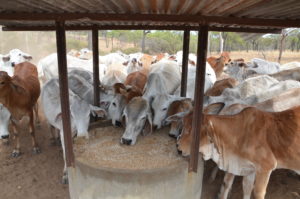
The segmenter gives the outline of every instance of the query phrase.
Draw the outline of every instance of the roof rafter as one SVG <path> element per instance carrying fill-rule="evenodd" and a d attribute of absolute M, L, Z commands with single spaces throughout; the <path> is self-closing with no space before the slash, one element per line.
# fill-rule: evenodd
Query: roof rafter
<path fill-rule="evenodd" d="M 278 19 L 251 18 L 227 17 L 210 16 L 192 15 L 177 15 L 155 14 L 109 14 L 87 13 L 67 13 L 69 14 L 61 13 L 9 13 L 0 13 L 0 20 L 7 21 L 19 20 L 26 21 L 46 21 L 61 20 L 66 21 L 71 20 L 88 19 L 96 21 L 106 21 L 110 22 L 115 21 L 125 21 L 134 22 L 132 21 L 141 22 L 158 22 L 165 21 L 162 23 L 173 22 L 189 24 L 191 23 L 202 24 L 207 24 L 211 23 L 222 24 L 250 26 L 283 27 L 300 27 L 300 19 L 296 20 Z"/>
<path fill-rule="evenodd" d="M 72 25 L 70 26 L 65 26 L 66 30 L 89 30 L 93 29 L 104 30 L 144 30 L 142 29 L 151 30 L 198 30 L 199 28 L 198 26 L 194 26 L 190 27 L 186 26 L 162 25 L 142 25 L 138 26 L 134 25 L 95 25 L 83 26 L 79 25 L 79 26 Z M 270 33 L 279 34 L 281 33 L 281 29 L 271 29 L 249 28 L 242 28 L 220 27 L 209 27 L 210 32 L 211 31 L 230 32 L 240 32 L 261 33 Z M 10 26 L 1 27 L 3 31 L 54 31 L 56 27 L 54 26 L 22 26 L 14 27 Z"/>

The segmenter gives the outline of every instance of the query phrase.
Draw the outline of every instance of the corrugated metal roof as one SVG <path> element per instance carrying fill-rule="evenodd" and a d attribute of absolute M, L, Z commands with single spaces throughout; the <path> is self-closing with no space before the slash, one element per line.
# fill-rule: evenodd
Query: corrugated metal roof
<path fill-rule="evenodd" d="M 36 19 L 31 21 L 14 20 L 3 17 L 4 16 L 18 14 L 28 14 L 31 16 L 41 16 L 41 14 L 48 14 L 66 16 L 69 14 L 82 14 L 81 17 L 85 14 L 120 14 L 126 18 L 126 16 L 137 14 L 152 15 L 178 15 L 178 19 L 187 16 L 228 17 L 235 17 L 245 19 L 270 19 L 293 20 L 300 20 L 300 0 L 217 0 L 219 1 L 211 0 L 0 0 L 0 25 L 15 27 L 20 26 L 54 26 L 54 21 L 48 20 L 40 20 Z M 182 23 L 166 21 L 163 16 L 160 21 L 156 20 L 152 21 L 147 19 L 144 21 L 132 18 L 123 22 L 116 20 L 111 20 L 107 18 L 104 20 L 92 20 L 88 18 L 78 20 L 68 21 L 65 24 L 74 26 L 81 25 L 87 26 L 92 25 L 119 25 L 123 24 L 130 25 L 178 25 L 198 26 L 198 22 L 186 20 Z M 218 24 L 210 24 L 211 26 L 224 27 L 230 27 L 230 25 Z M 247 24 L 234 27 L 249 27 Z M 265 28 L 274 25 L 268 23 Z"/>

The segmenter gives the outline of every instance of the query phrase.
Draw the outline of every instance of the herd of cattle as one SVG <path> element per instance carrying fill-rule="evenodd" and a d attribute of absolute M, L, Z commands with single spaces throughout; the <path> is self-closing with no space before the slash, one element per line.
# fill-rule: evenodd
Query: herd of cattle
<path fill-rule="evenodd" d="M 264 199 L 271 172 L 277 168 L 287 168 L 299 173 L 300 169 L 300 109 L 300 62 L 293 62 L 283 65 L 256 58 L 247 63 L 243 59 L 231 60 L 228 52 L 224 52 L 218 57 L 211 57 L 207 58 L 205 79 L 203 121 L 201 130 L 199 151 L 205 160 L 211 159 L 218 165 L 211 176 L 213 180 L 219 168 L 227 172 L 218 198 L 226 199 L 228 195 L 235 175 L 243 176 L 243 187 L 244 199 L 250 199 L 252 190 L 256 199 Z M 71 125 L 73 135 L 88 137 L 88 128 L 90 121 L 90 114 L 103 118 L 111 119 L 114 126 L 123 126 L 125 130 L 120 140 L 121 144 L 134 145 L 137 141 L 139 134 L 146 135 L 164 126 L 171 125 L 169 135 L 177 139 L 177 149 L 184 156 L 189 156 L 192 134 L 193 101 L 195 88 L 196 58 L 194 54 L 189 54 L 187 88 L 186 97 L 180 97 L 180 91 L 182 56 L 182 50 L 175 55 L 161 54 L 154 56 L 138 53 L 128 55 L 118 52 L 99 57 L 100 77 L 100 107 L 93 106 L 93 63 L 91 57 L 92 53 L 86 49 L 79 51 L 72 51 L 67 55 Z M 54 140 L 60 137 L 62 144 L 64 140 L 63 134 L 56 52 L 40 60 L 36 66 L 30 63 L 31 56 L 15 48 L 6 55 L 1 55 L 0 68 L 0 133 L 1 139 L 7 139 L 10 134 L 17 140 L 12 154 L 15 158 L 20 155 L 20 146 L 18 133 L 16 126 L 19 120 L 26 115 L 30 117 L 29 128 L 32 137 L 33 151 L 38 154 L 40 150 L 35 140 L 35 122 L 38 123 L 38 109 L 37 100 L 41 94 L 41 103 Z M 67 181 L 66 165 L 64 169 L 63 182 Z M 13 132 L 7 130 L 11 121 Z"/>

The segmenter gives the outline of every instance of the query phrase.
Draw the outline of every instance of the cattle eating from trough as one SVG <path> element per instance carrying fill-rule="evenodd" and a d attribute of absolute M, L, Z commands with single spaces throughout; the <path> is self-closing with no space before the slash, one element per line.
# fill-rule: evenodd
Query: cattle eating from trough
<path fill-rule="evenodd" d="M 207 57 L 205 80 L 204 113 L 205 119 L 202 127 L 199 152 L 203 155 L 204 159 L 213 159 L 217 164 L 212 180 L 219 169 L 226 171 L 223 184 L 220 189 L 219 198 L 228 198 L 235 175 L 243 176 L 243 192 L 244 199 L 250 198 L 252 193 L 258 198 L 264 198 L 267 182 L 271 172 L 280 166 L 288 169 L 300 171 L 296 164 L 299 158 L 289 151 L 296 150 L 296 143 L 300 137 L 298 130 L 298 116 L 300 101 L 299 67 L 295 62 L 282 68 L 279 64 L 259 59 L 253 59 L 246 63 L 243 59 L 231 61 L 227 52 L 217 57 Z M 116 127 L 122 127 L 122 131 L 117 142 L 123 147 L 135 145 L 146 136 L 150 136 L 166 126 L 170 126 L 168 133 L 171 137 L 177 138 L 178 149 L 184 156 L 188 155 L 191 142 L 192 115 L 194 108 L 194 102 L 196 67 L 196 60 L 193 54 L 189 55 L 186 98 L 180 96 L 181 87 L 180 82 L 182 71 L 182 51 L 170 56 L 165 53 L 153 56 L 142 53 L 136 53 L 128 55 L 118 52 L 99 57 L 100 96 L 99 107 L 94 106 L 93 69 L 91 51 L 83 50 L 79 51 L 80 57 L 75 51 L 67 56 L 69 95 L 71 119 L 72 137 L 84 137 L 88 140 L 91 139 L 89 135 L 90 115 L 96 115 L 102 118 L 111 120 L 111 124 Z M 0 77 L 0 135 L 5 140 L 10 134 L 17 138 L 13 156 L 20 156 L 20 146 L 15 122 L 27 113 L 30 117 L 30 132 L 32 136 L 34 153 L 40 152 L 35 140 L 33 112 L 39 96 L 39 78 L 43 84 L 41 99 L 44 114 L 51 131 L 58 130 L 63 150 L 63 156 L 65 161 L 65 151 L 57 67 L 57 54 L 53 54 L 41 59 L 36 67 L 25 61 L 33 58 L 26 52 L 16 56 L 16 50 L 1 58 L 0 69 Z M 267 154 L 267 163 L 262 162 L 266 157 L 254 157 L 253 154 L 260 154 L 256 151 L 257 143 L 253 141 L 252 136 L 261 137 L 261 151 Z M 26 99 L 20 104 L 9 98 L 7 93 L 12 93 Z M 287 147 L 287 142 L 292 148 L 285 153 L 276 149 L 278 147 Z M 68 180 L 65 162 L 63 173 L 63 182 L 67 184 Z M 224 134 L 233 134 L 238 143 L 228 140 Z M 7 84 L 11 84 L 11 91 L 4 91 Z M 9 133 L 9 122 L 11 122 L 13 131 Z M 284 156 L 288 156 L 296 162 L 288 161 Z M 258 129 L 255 124 L 264 121 Z M 291 126 L 283 131 L 283 126 Z M 272 135 L 275 139 L 270 139 L 268 135 Z M 24 71 L 31 71 L 31 76 Z M 261 166 L 261 170 L 255 169 Z M 275 131 L 270 133 L 271 128 Z M 232 164 L 233 160 L 237 163 Z"/>

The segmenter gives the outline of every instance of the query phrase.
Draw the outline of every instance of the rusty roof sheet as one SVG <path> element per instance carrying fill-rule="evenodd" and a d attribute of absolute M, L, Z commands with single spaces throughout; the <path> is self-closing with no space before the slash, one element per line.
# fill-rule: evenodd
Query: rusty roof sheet
<path fill-rule="evenodd" d="M 181 26 L 185 25 L 190 26 L 196 26 L 204 21 L 190 20 L 194 17 L 202 16 L 207 17 L 224 17 L 243 19 L 255 19 L 300 20 L 300 1 L 298 0 L 200 0 L 0 0 L 0 25 L 13 27 L 36 26 L 54 26 L 54 21 L 49 18 L 51 16 L 64 17 L 70 15 L 74 16 L 77 15 L 82 17 L 74 19 L 67 19 L 66 24 L 71 26 L 112 25 L 123 25 L 144 26 L 148 25 Z M 210 26 L 217 27 L 249 27 L 256 28 L 251 22 L 236 26 L 234 20 L 226 24 L 218 23 L 209 23 Z M 144 15 L 160 16 L 154 20 L 150 18 L 140 19 Z M 89 15 L 98 16 L 104 16 L 104 19 L 92 19 Z M 264 27 L 260 26 L 259 28 L 269 28 L 275 24 L 269 23 Z M 121 17 L 114 19 L 106 16 L 118 15 Z M 166 18 L 170 15 L 174 18 L 170 21 Z M 49 20 L 41 18 L 45 15 L 48 16 Z M 24 19 L 31 16 L 34 20 Z M 173 17 L 178 15 L 178 21 Z M 280 24 L 275 27 L 280 29 Z"/>

